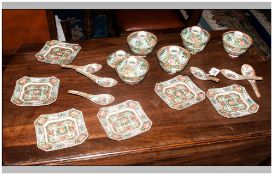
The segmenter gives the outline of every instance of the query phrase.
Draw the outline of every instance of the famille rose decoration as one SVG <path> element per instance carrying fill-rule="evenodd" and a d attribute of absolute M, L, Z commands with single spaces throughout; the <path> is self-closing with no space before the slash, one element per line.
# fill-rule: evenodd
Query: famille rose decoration
<path fill-rule="evenodd" d="M 181 110 L 191 106 L 204 100 L 205 98 L 205 93 L 192 82 L 190 78 L 186 76 L 179 75 L 167 81 L 166 81 L 158 83 L 155 85 L 155 91 L 158 95 L 169 107 L 177 110 Z"/>
<path fill-rule="evenodd" d="M 79 72 L 92 73 L 94 73 L 100 70 L 101 70 L 102 66 L 101 64 L 95 63 L 91 63 L 93 64 L 88 64 L 83 66 L 69 65 L 61 65 L 61 67 L 66 68 L 68 68 L 76 70 Z"/>
<path fill-rule="evenodd" d="M 134 54 L 139 55 L 146 55 L 150 54 L 153 50 L 155 46 L 157 43 L 157 37 L 153 34 L 149 32 L 143 31 L 137 31 L 139 32 L 134 32 L 130 34 L 127 38 L 127 42 L 130 47 L 131 50 Z"/>
<path fill-rule="evenodd" d="M 255 70 L 254 69 L 251 65 L 247 64 L 243 64 L 245 65 L 242 65 L 241 70 L 243 76 L 256 76 Z M 261 95 L 257 86 L 256 81 L 257 80 L 248 80 L 254 90 L 255 93 L 258 98 L 262 97 L 261 96 Z"/>
<path fill-rule="evenodd" d="M 25 76 L 16 81 L 16 84 L 14 92 L 11 98 L 11 102 L 18 106 L 37 106 L 48 105 L 56 101 L 58 94 L 59 86 L 60 84 L 60 80 L 54 76 L 50 77 L 42 77 L 44 78 L 36 77 L 31 77 Z"/>
<path fill-rule="evenodd" d="M 66 68 L 70 68 L 74 69 L 79 73 L 87 77 L 93 81 L 100 86 L 105 87 L 112 87 L 116 85 L 117 83 L 117 81 L 115 79 L 106 77 L 101 77 L 91 74 L 101 69 L 101 65 L 96 63 L 92 64 L 91 64 L 84 66 L 66 65 L 61 65 L 61 67 Z"/>
<path fill-rule="evenodd" d="M 228 53 L 230 57 L 237 57 L 241 55 L 247 51 L 249 47 L 253 44 L 253 42 L 252 38 L 248 35 L 239 31 L 227 31 L 229 32 L 225 32 L 222 37 L 223 45 L 226 52 Z"/>
<path fill-rule="evenodd" d="M 78 44 L 72 44 L 63 42 L 56 40 L 50 40 L 52 41 L 47 41 L 43 48 L 35 55 L 38 60 L 46 63 L 55 64 L 70 64 L 74 59 L 77 55 L 81 48 Z"/>
<path fill-rule="evenodd" d="M 237 74 L 237 73 L 227 69 L 221 69 L 221 73 L 227 78 L 233 80 L 263 80 L 263 77 L 259 77 L 254 75 L 243 75 Z"/>
<path fill-rule="evenodd" d="M 116 67 L 116 71 L 122 81 L 128 84 L 135 85 L 133 84 L 137 84 L 142 81 L 145 77 L 149 69 L 149 64 L 144 58 L 136 56 L 128 56 L 130 57 L 126 58 L 119 63 Z"/>
<path fill-rule="evenodd" d="M 82 143 L 87 139 L 89 135 L 87 130 L 85 124 L 82 112 L 73 108 L 66 111 L 50 114 L 45 114 L 41 115 L 34 121 L 35 131 L 36 131 L 37 147 L 45 151 L 52 151 L 61 149 L 78 145 Z"/>
<path fill-rule="evenodd" d="M 113 96 L 109 94 L 100 94 L 96 95 L 88 94 L 83 92 L 72 90 L 68 90 L 68 93 L 76 95 L 81 96 L 88 99 L 93 102 L 100 105 L 107 105 L 113 103 L 115 99 L 114 96 Z"/>
<path fill-rule="evenodd" d="M 166 46 L 161 48 L 157 51 L 157 55 L 159 63 L 163 70 L 170 74 L 174 74 L 178 72 L 182 71 L 187 64 L 190 58 L 190 53 L 185 49 L 181 47 L 172 45 L 173 46 Z"/>
<path fill-rule="evenodd" d="M 138 135 L 148 131 L 151 127 L 152 126 L 152 122 L 147 116 L 143 110 L 139 102 L 131 100 L 128 100 L 124 102 L 110 107 L 105 107 L 100 109 L 97 115 L 100 122 L 108 137 L 111 139 L 120 141 L 121 140 L 127 139 Z"/>
<path fill-rule="evenodd" d="M 111 67 L 115 69 L 116 65 L 125 58 L 126 58 L 130 56 L 130 54 L 125 52 L 126 51 L 120 50 L 119 50 L 115 52 L 110 55 L 109 56 L 107 59 L 107 64 Z"/>
<path fill-rule="evenodd" d="M 201 80 L 210 80 L 215 82 L 219 82 L 219 79 L 211 76 L 208 74 L 207 74 L 201 69 L 197 67 L 190 67 L 190 72 L 197 78 Z"/>
<path fill-rule="evenodd" d="M 210 33 L 205 30 L 197 26 L 191 26 L 193 27 L 189 27 L 181 31 L 180 35 L 184 46 L 191 54 L 196 54 L 204 49 L 210 39 Z"/>
<path fill-rule="evenodd" d="M 247 93 L 245 88 L 241 86 L 234 84 L 235 85 L 227 86 L 228 87 L 209 89 L 207 92 L 207 96 L 214 107 L 219 114 L 227 118 L 234 118 L 252 114 L 257 112 L 259 107 L 259 105 L 255 103 Z"/>

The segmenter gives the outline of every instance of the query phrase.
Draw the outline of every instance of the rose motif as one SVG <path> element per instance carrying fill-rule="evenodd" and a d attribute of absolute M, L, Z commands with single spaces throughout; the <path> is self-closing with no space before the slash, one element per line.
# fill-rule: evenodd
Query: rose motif
<path fill-rule="evenodd" d="M 103 117 L 107 115 L 107 112 L 103 110 L 101 110 L 98 115 L 99 117 Z"/>
<path fill-rule="evenodd" d="M 74 110 L 70 112 L 70 115 L 73 117 L 77 117 L 79 114 L 79 112 Z"/>
<path fill-rule="evenodd" d="M 47 120 L 43 117 L 40 117 L 37 122 L 39 123 L 37 124 L 43 125 L 46 121 Z"/>
<path fill-rule="evenodd" d="M 251 107 L 250 105 L 250 110 L 251 112 L 255 112 L 258 108 L 259 107 L 255 104 L 254 103 Z"/>
<path fill-rule="evenodd" d="M 209 90 L 207 93 L 208 98 L 209 97 L 211 97 L 215 96 L 215 93 L 211 90 Z"/>
<path fill-rule="evenodd" d="M 150 128 L 150 123 L 144 123 L 143 127 L 146 129 Z"/>

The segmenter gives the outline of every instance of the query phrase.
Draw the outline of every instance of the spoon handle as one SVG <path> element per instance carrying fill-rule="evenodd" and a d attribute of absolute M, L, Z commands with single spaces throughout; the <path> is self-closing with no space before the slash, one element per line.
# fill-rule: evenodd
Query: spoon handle
<path fill-rule="evenodd" d="M 79 66 L 72 65 L 68 65 L 63 64 L 60 66 L 64 68 L 68 68 L 75 69 L 79 67 Z"/>
<path fill-rule="evenodd" d="M 219 79 L 215 77 L 208 76 L 208 77 L 211 81 L 218 82 L 219 82 Z"/>
<path fill-rule="evenodd" d="M 82 92 L 74 90 L 68 90 L 68 93 L 71 94 L 72 94 L 84 97 L 90 100 L 90 99 L 92 95 L 90 94 L 89 94 Z"/>
<path fill-rule="evenodd" d="M 253 76 L 243 76 L 244 79 L 251 80 L 263 80 L 263 77 Z"/>
<path fill-rule="evenodd" d="M 254 81 L 249 81 L 251 85 L 254 90 L 255 93 L 258 98 L 262 97 L 261 96 L 261 95 L 257 86 L 256 82 Z"/>

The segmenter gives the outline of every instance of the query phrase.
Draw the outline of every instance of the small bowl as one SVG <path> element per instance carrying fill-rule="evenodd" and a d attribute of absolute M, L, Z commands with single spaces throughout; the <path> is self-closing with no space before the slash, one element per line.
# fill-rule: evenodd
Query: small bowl
<path fill-rule="evenodd" d="M 187 64 L 190 58 L 190 53 L 185 49 L 179 46 L 176 46 L 172 45 L 170 46 L 165 46 L 161 48 L 157 51 L 157 55 L 159 63 L 163 70 L 170 74 L 174 74 L 178 72 L 182 71 Z"/>
<path fill-rule="evenodd" d="M 130 34 L 127 38 L 127 42 L 130 47 L 131 50 L 134 54 L 139 55 L 146 55 L 150 54 L 153 50 L 155 46 L 157 43 L 157 37 L 153 34 L 149 32 L 143 31 L 137 31 L 139 32 L 134 32 Z"/>
<path fill-rule="evenodd" d="M 205 47 L 210 39 L 210 33 L 205 30 L 197 26 L 192 26 L 194 27 L 189 27 L 181 31 L 180 35 L 184 46 L 191 54 L 195 54 L 202 51 Z"/>
<path fill-rule="evenodd" d="M 135 85 L 133 84 L 137 84 L 142 81 L 145 77 L 149 69 L 149 64 L 144 58 L 136 56 L 129 56 L 129 57 L 124 59 L 120 62 L 118 63 L 116 67 L 116 71 L 122 81 L 128 84 Z"/>
<path fill-rule="evenodd" d="M 242 32 L 238 31 L 227 31 L 229 32 L 225 32 L 222 36 L 223 45 L 225 50 L 229 55 L 231 57 L 237 57 L 241 55 L 247 51 L 250 46 L 252 46 L 253 42 L 252 38 L 248 35 Z"/>
<path fill-rule="evenodd" d="M 130 56 L 130 54 L 125 52 L 126 51 L 120 50 L 119 50 L 115 52 L 110 55 L 109 56 L 107 59 L 107 63 L 110 67 L 115 68 L 117 64 L 125 58 L 126 58 Z"/>

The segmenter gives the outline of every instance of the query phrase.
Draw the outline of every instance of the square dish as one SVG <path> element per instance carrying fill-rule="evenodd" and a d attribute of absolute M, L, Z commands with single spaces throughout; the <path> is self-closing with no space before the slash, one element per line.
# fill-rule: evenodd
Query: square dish
<path fill-rule="evenodd" d="M 35 130 L 36 131 L 37 147 L 45 151 L 52 151 L 78 145 L 84 142 L 88 137 L 88 133 L 85 124 L 82 112 L 73 108 L 66 111 L 61 112 L 57 113 L 40 115 L 34 122 Z"/>
<path fill-rule="evenodd" d="M 167 81 L 166 81 L 158 83 L 155 85 L 155 91 L 158 95 L 169 107 L 177 110 L 181 110 L 191 106 L 204 100 L 205 98 L 205 93 L 192 82 L 190 78 L 186 76 L 179 75 Z"/>
<path fill-rule="evenodd" d="M 113 106 L 101 108 L 97 115 L 100 122 L 107 135 L 110 139 L 117 140 L 122 140 L 130 138 L 138 135 L 148 131 L 151 127 L 152 126 L 152 122 L 147 116 L 140 105 L 137 101 L 128 100 L 124 102 Z"/>
<path fill-rule="evenodd" d="M 60 64 L 58 65 L 65 64 L 70 64 L 74 59 L 77 55 L 81 48 L 78 44 L 72 44 L 63 42 L 56 40 L 50 40 L 52 41 L 47 41 L 46 43 L 40 51 L 35 55 L 36 57 L 39 61 L 51 64 Z"/>
<path fill-rule="evenodd" d="M 31 77 L 25 76 L 16 81 L 16 84 L 14 92 L 11 98 L 11 102 L 19 106 L 37 106 L 48 105 L 56 101 L 58 94 L 59 87 L 60 83 L 60 80 L 54 76 L 50 77 L 42 77 L 44 78 L 36 77 Z"/>
<path fill-rule="evenodd" d="M 254 101 L 252 99 L 248 94 L 245 88 L 236 84 L 232 85 L 221 88 L 217 88 L 209 89 L 207 92 L 207 96 L 214 107 L 219 114 L 227 118 L 234 118 L 252 114 L 257 112 L 259 107 L 259 105 Z"/>

